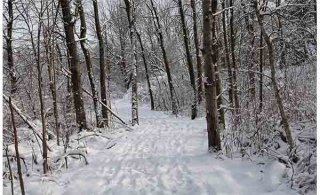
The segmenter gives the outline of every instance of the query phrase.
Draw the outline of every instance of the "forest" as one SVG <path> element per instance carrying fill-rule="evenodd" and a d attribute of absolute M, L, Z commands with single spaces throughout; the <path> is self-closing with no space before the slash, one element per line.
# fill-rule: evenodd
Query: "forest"
<path fill-rule="evenodd" d="M 3 63 L 2 74 L 2 148 L 3 194 L 53 195 L 106 194 L 149 194 L 254 195 L 276 194 L 281 195 L 315 195 L 317 182 L 317 6 L 317 0 L 3 0 L 2 5 L 2 58 Z"/>

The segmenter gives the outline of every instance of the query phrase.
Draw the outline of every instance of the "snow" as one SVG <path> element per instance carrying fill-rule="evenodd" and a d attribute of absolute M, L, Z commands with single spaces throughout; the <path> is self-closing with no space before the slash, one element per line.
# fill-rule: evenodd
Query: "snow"
<path fill-rule="evenodd" d="M 229 195 L 276 195 L 297 194 L 286 186 L 278 187 L 283 181 L 285 166 L 275 161 L 267 166 L 267 170 L 263 172 L 257 162 L 251 162 L 238 158 L 230 159 L 218 154 L 208 154 L 207 149 L 207 142 L 206 123 L 204 118 L 192 120 L 187 117 L 176 117 L 157 111 L 151 111 L 147 105 L 139 105 L 140 125 L 133 127 L 134 131 L 126 131 L 120 132 L 110 140 L 92 136 L 86 141 L 88 166 L 84 162 L 70 159 L 69 169 L 62 168 L 61 171 L 44 177 L 39 173 L 30 173 L 29 177 L 25 177 L 25 188 L 27 194 L 38 195 L 50 194 L 75 195 L 86 194 L 135 195 L 151 194 L 168 195 L 172 194 Z M 122 99 L 115 102 L 119 115 L 129 121 L 131 116 L 130 96 L 126 96 Z M 10 194 L 10 184 L 4 188 L 4 194 Z M 15 191 L 19 191 L 19 184 L 15 181 Z M 113 143 L 117 144 L 106 150 Z"/>
<path fill-rule="evenodd" d="M 265 170 L 264 179 L 265 189 L 270 192 L 274 191 L 277 187 L 283 183 L 282 179 L 286 177 L 286 169 L 285 165 L 278 162 L 279 161 L 274 161 L 268 166 L 266 172 Z"/>

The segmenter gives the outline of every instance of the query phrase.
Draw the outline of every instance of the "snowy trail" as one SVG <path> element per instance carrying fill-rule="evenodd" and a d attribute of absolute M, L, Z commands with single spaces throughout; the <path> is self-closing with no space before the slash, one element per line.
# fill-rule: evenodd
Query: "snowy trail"
<path fill-rule="evenodd" d="M 243 161 L 239 159 L 232 160 L 228 159 L 222 160 L 212 154 L 208 154 L 204 118 L 192 121 L 188 118 L 174 118 L 163 113 L 150 111 L 148 107 L 142 106 L 139 111 L 140 115 L 140 125 L 135 127 L 134 131 L 125 133 L 125 135 L 118 139 L 116 145 L 107 151 L 104 145 L 88 145 L 88 156 L 89 166 L 82 165 L 76 168 L 70 168 L 63 171 L 59 177 L 59 184 L 52 182 L 44 182 L 42 186 L 38 187 L 39 183 L 33 182 L 28 182 L 26 187 L 30 194 L 36 194 L 35 189 L 41 194 L 58 194 L 71 195 L 90 194 L 139 195 L 150 194 L 167 195 L 171 194 L 210 195 L 243 195 L 276 194 L 281 195 L 294 193 L 286 189 L 268 192 L 262 181 L 262 175 L 256 163 Z M 116 102 L 120 116 L 130 119 L 130 105 L 123 100 Z"/>

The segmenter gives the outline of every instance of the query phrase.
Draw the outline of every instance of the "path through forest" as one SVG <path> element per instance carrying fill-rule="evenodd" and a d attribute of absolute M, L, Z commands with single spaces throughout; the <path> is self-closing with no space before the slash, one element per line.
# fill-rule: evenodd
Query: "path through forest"
<path fill-rule="evenodd" d="M 249 195 L 276 194 L 281 195 L 294 193 L 286 188 L 271 188 L 266 185 L 266 180 L 257 163 L 238 159 L 221 158 L 214 154 L 207 154 L 206 128 L 205 119 L 198 119 L 193 121 L 185 117 L 174 118 L 161 112 L 152 111 L 146 106 L 141 106 L 139 111 L 140 117 L 140 125 L 135 127 L 134 131 L 126 132 L 116 140 L 116 145 L 110 149 L 105 149 L 110 143 L 96 142 L 92 141 L 88 142 L 88 157 L 89 165 L 85 166 L 82 162 L 77 166 L 72 165 L 68 170 L 64 169 L 59 176 L 56 183 L 48 181 L 39 186 L 39 181 L 26 181 L 26 190 L 31 194 L 62 194 L 69 195 L 92 194 L 97 195 L 101 194 L 128 195 L 161 194 L 220 195 Z M 120 115 L 128 119 L 130 118 L 130 106 L 127 99 L 116 101 L 116 106 Z"/>

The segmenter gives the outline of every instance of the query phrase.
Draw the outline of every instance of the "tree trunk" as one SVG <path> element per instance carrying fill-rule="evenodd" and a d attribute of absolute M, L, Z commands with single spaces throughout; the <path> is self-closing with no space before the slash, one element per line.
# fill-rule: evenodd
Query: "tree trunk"
<path fill-rule="evenodd" d="M 168 80 L 170 95 L 171 99 L 172 111 L 173 116 L 178 114 L 178 110 L 176 100 L 174 94 L 174 88 L 172 80 L 171 72 L 169 62 L 167 56 L 166 50 L 165 49 L 163 36 L 161 28 L 160 22 L 157 11 L 156 7 L 154 5 L 153 0 L 150 0 L 150 1 L 154 14 L 156 20 L 155 25 L 158 35 L 158 40 L 160 44 L 161 49 L 164 61 L 166 72 Z"/>
<path fill-rule="evenodd" d="M 203 88 L 202 80 L 203 70 L 201 62 L 201 58 L 200 54 L 199 43 L 197 24 L 197 14 L 196 9 L 195 0 L 191 0 L 192 13 L 193 21 L 193 26 L 194 38 L 196 53 L 197 71 L 198 89 L 198 103 L 202 102 Z"/>
<path fill-rule="evenodd" d="M 58 8 L 60 7 L 60 3 L 59 2 L 56 10 L 55 10 L 53 5 L 52 3 L 52 8 L 51 10 L 53 18 L 52 24 L 50 24 L 50 17 L 47 18 L 47 24 L 46 28 L 44 28 L 43 32 L 44 40 L 45 52 L 46 60 L 48 65 L 47 72 L 48 70 L 49 82 L 50 90 L 52 95 L 53 107 L 55 121 L 55 125 L 57 141 L 57 144 L 59 147 L 60 143 L 60 139 L 59 141 L 60 133 L 60 127 L 59 116 L 57 100 L 56 83 L 56 78 L 55 57 L 55 37 L 54 30 L 56 23 L 59 11 Z M 50 13 L 50 11 L 48 8 L 47 10 L 47 14 L 49 17 Z M 46 2 L 46 6 L 48 6 L 48 2 Z M 54 9 L 56 13 L 54 15 Z"/>
<path fill-rule="evenodd" d="M 14 131 L 14 137 L 15 149 L 17 160 L 17 164 L 19 180 L 20 183 L 21 193 L 23 195 L 25 194 L 24 184 L 22 174 L 20 158 L 19 150 L 18 145 L 18 140 L 17 131 L 15 123 L 14 113 L 11 100 L 11 97 L 9 97 L 9 103 L 11 115 L 13 131 Z M 10 163 L 9 161 L 8 163 Z"/>
<path fill-rule="evenodd" d="M 94 109 L 96 117 L 97 126 L 98 128 L 102 128 L 104 126 L 103 124 L 102 117 L 99 112 L 98 107 L 99 109 L 98 102 L 98 94 L 97 89 L 95 84 L 95 80 L 94 73 L 92 68 L 92 64 L 91 60 L 90 53 L 86 47 L 86 30 L 87 30 L 86 26 L 85 13 L 82 5 L 82 1 L 80 0 L 78 2 L 80 19 L 81 23 L 80 32 L 80 44 L 85 57 L 85 59 L 87 70 L 89 81 L 91 88 L 91 89 L 93 96 L 93 101 Z"/>
<path fill-rule="evenodd" d="M 108 105 L 107 91 L 106 82 L 106 72 L 105 68 L 104 49 L 104 43 L 103 39 L 102 34 L 99 17 L 99 12 L 97 2 L 97 0 L 93 0 L 94 14 L 95 21 L 96 33 L 98 38 L 99 44 L 100 70 L 100 82 L 101 94 L 101 98 L 102 102 L 106 105 Z M 108 117 L 108 110 L 104 107 L 102 107 L 102 116 L 104 121 L 104 125 L 109 126 Z"/>
<path fill-rule="evenodd" d="M 280 59 L 279 68 L 282 70 L 286 65 L 286 46 L 284 41 L 282 40 L 284 39 L 283 36 L 283 32 L 281 19 L 281 15 L 278 15 L 277 13 L 278 27 L 278 32 L 280 36 L 280 49 L 281 47 Z M 276 2 L 276 7 L 279 7 L 281 2 L 282 1 L 278 0 Z"/>
<path fill-rule="evenodd" d="M 59 134 L 60 128 L 59 117 L 57 101 L 56 84 L 55 68 L 54 61 L 54 54 L 52 54 L 52 48 L 48 42 L 46 41 L 45 40 L 45 45 L 46 55 L 48 66 L 47 70 L 48 70 L 49 81 L 50 89 L 52 96 L 54 113 L 55 121 L 56 132 L 57 138 L 57 143 L 58 147 L 60 145 L 59 140 Z M 43 39 L 48 39 L 47 35 L 43 35 L 46 37 Z"/>
<path fill-rule="evenodd" d="M 233 88 L 234 94 L 234 98 L 235 108 L 238 116 L 237 117 L 237 121 L 239 120 L 240 106 L 237 85 L 237 68 L 235 54 L 235 35 L 233 27 L 233 9 L 231 9 L 230 12 L 230 35 L 231 49 L 232 65 L 232 69 L 233 69 L 232 73 L 234 85 Z M 233 5 L 233 0 L 230 0 L 230 7 L 234 6 Z"/>
<path fill-rule="evenodd" d="M 88 129 L 86 121 L 86 116 L 83 99 L 82 100 L 81 81 L 81 77 L 80 66 L 77 51 L 77 46 L 75 40 L 73 29 L 74 29 L 74 21 L 72 21 L 72 16 L 70 10 L 69 1 L 67 0 L 60 0 L 61 4 L 61 8 L 63 15 L 64 26 L 65 30 L 67 47 L 68 47 L 68 52 L 70 53 L 71 61 L 70 59 L 71 65 L 70 69 L 72 73 L 71 77 L 72 83 L 72 90 L 74 98 L 74 104 L 76 112 L 76 120 L 79 128 L 79 132 L 85 129 Z"/>
<path fill-rule="evenodd" d="M 255 96 L 255 73 L 253 72 L 254 70 L 254 44 L 255 40 L 254 31 L 254 24 L 253 26 L 254 18 L 254 12 L 252 8 L 253 4 L 252 0 L 250 0 L 249 11 L 249 13 L 246 12 L 245 7 L 244 9 L 245 19 L 249 36 L 249 45 L 247 49 L 248 61 L 248 68 L 249 74 L 248 72 L 249 78 L 249 85 L 248 89 L 249 93 L 249 102 L 254 100 Z"/>
<path fill-rule="evenodd" d="M 134 34 L 135 28 L 134 24 L 135 18 L 134 14 L 135 10 L 134 3 L 132 3 L 128 0 L 124 0 L 126 7 L 127 16 L 129 25 L 130 34 L 131 46 L 131 50 L 133 53 L 134 54 L 132 60 L 133 58 L 132 71 L 133 71 L 131 74 L 132 78 L 131 82 L 132 90 L 132 124 L 133 126 L 137 124 L 139 124 L 138 111 L 138 102 L 137 83 L 137 60 L 135 43 Z"/>
<path fill-rule="evenodd" d="M 182 26 L 184 41 L 185 48 L 187 61 L 190 79 L 191 84 L 193 91 L 193 93 L 194 97 L 192 98 L 191 113 L 191 118 L 192 120 L 196 118 L 197 116 L 197 92 L 195 78 L 193 65 L 189 47 L 189 40 L 186 25 L 184 13 L 183 9 L 182 2 L 181 0 L 178 0 L 178 3 L 180 15 Z"/>
<path fill-rule="evenodd" d="M 204 55 L 204 71 L 206 79 L 205 80 L 205 86 L 206 108 L 207 129 L 208 133 L 208 148 L 210 153 L 216 151 L 221 150 L 221 146 L 219 130 L 218 119 L 217 109 L 216 88 L 217 82 L 215 78 L 215 73 L 214 69 L 212 65 L 212 24 L 212 12 L 211 7 L 212 0 L 203 0 L 202 8 L 203 10 L 203 33 Z M 216 0 L 214 0 L 216 4 Z"/>
<path fill-rule="evenodd" d="M 68 130 L 70 129 L 72 122 L 73 118 L 71 117 L 72 115 L 72 86 L 72 82 L 71 78 L 70 81 L 68 78 L 67 83 L 67 87 L 66 104 L 67 102 L 66 109 L 67 116 L 66 120 L 67 124 L 66 125 Z M 67 50 L 66 54 L 67 58 L 67 68 L 70 69 L 71 69 L 71 61 L 69 52 Z M 69 136 L 68 134 L 67 138 Z"/>
<path fill-rule="evenodd" d="M 264 51 L 263 46 L 263 34 L 261 31 L 260 36 L 260 57 L 259 61 L 260 61 L 259 65 L 260 65 L 259 69 L 260 73 L 260 79 L 259 86 L 260 84 L 259 99 L 259 108 L 260 112 L 262 112 L 263 106 L 263 49 Z"/>
<path fill-rule="evenodd" d="M 144 47 L 142 41 L 140 33 L 136 30 L 135 29 L 137 37 L 140 44 L 141 51 L 146 73 L 146 76 L 148 88 L 150 99 L 151 106 L 151 110 L 152 110 L 156 109 L 154 107 L 154 100 L 152 91 L 150 82 L 150 78 L 149 74 L 148 65 L 145 55 Z"/>
<path fill-rule="evenodd" d="M 8 164 L 9 172 L 10 176 L 9 180 L 10 178 L 11 188 L 11 194 L 14 195 L 13 179 L 13 177 L 10 161 L 8 155 L 8 147 L 7 145 L 5 150 L 6 152 L 6 156 Z"/>
<path fill-rule="evenodd" d="M 17 90 L 17 79 L 14 67 L 13 57 L 12 42 L 12 38 L 13 22 L 14 18 L 13 17 L 13 1 L 15 0 L 8 0 L 8 6 L 9 20 L 7 26 L 7 32 L 6 43 L 7 49 L 6 47 L 8 58 L 8 62 L 9 72 L 11 84 L 11 92 L 10 92 L 13 96 Z"/>
<path fill-rule="evenodd" d="M 38 89 L 40 105 L 42 128 L 42 137 L 43 157 L 43 170 L 44 174 L 46 174 L 48 170 L 48 168 L 47 145 L 46 137 L 47 137 L 46 123 L 44 111 L 45 107 L 42 92 L 43 85 L 42 78 L 42 67 L 40 63 L 40 44 L 42 21 L 40 21 L 38 26 L 37 43 L 37 52 L 35 48 L 34 47 L 34 51 L 36 58 L 37 67 L 38 79 Z M 39 19 L 42 18 L 43 12 L 42 7 L 43 9 L 43 5 L 41 1 L 41 7 Z"/>
<path fill-rule="evenodd" d="M 282 119 L 282 123 L 285 131 L 287 140 L 290 147 L 290 151 L 292 151 L 294 147 L 294 144 L 289 125 L 288 119 L 285 113 L 281 98 L 280 93 L 276 79 L 276 72 L 274 62 L 273 50 L 273 46 L 269 36 L 267 33 L 264 28 L 263 21 L 263 16 L 261 15 L 257 6 L 257 2 L 255 2 L 255 10 L 259 25 L 268 49 L 268 55 L 271 71 L 271 75 L 273 88 L 274 90 L 275 96 L 280 113 Z"/>
<path fill-rule="evenodd" d="M 222 84 L 220 76 L 220 68 L 218 64 L 218 57 L 219 53 L 218 48 L 218 43 L 219 41 L 216 36 L 216 22 L 217 24 L 216 16 L 213 16 L 212 23 L 212 54 L 211 52 L 212 58 L 212 62 L 214 67 L 214 71 L 216 83 L 217 107 L 218 105 L 219 115 L 219 120 L 223 127 L 224 129 L 225 127 L 225 118 L 223 106 L 222 91 Z M 217 9 L 217 1 L 213 0 L 211 5 L 212 7 L 212 13 L 215 14 Z"/>
<path fill-rule="evenodd" d="M 317 23 L 317 0 L 313 0 L 314 4 L 314 19 L 316 25 Z"/>
<path fill-rule="evenodd" d="M 229 55 L 229 51 L 227 35 L 228 34 L 226 26 L 226 15 L 224 10 L 223 12 L 222 22 L 223 26 L 223 33 L 225 49 L 225 55 L 228 71 L 229 88 L 228 90 L 229 100 L 231 107 L 232 109 L 233 107 L 233 83 L 232 70 Z M 223 0 L 221 4 L 222 4 L 222 9 L 225 9 L 225 0 Z"/>
<path fill-rule="evenodd" d="M 124 78 L 124 85 L 127 90 L 128 90 L 128 79 L 127 70 L 125 54 L 125 40 L 124 42 L 123 38 L 121 31 L 119 34 L 120 46 L 120 53 L 121 57 L 120 66 L 121 71 Z"/>

